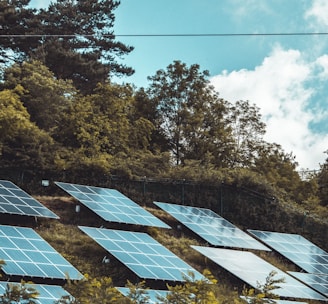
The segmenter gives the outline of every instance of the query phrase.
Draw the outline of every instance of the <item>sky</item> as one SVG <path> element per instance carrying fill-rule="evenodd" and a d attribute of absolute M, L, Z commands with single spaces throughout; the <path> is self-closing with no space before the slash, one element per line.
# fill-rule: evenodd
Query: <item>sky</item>
<path fill-rule="evenodd" d="M 201 70 L 208 70 L 210 74 L 210 82 L 219 93 L 220 97 L 232 102 L 239 100 L 247 100 L 258 107 L 266 126 L 266 134 L 264 138 L 267 142 L 280 144 L 286 153 L 293 153 L 299 165 L 298 169 L 313 170 L 320 168 L 327 158 L 328 142 L 328 42 L 328 35 L 261 35 L 266 34 L 310 33 L 327 32 L 328 20 L 328 1 L 323 0 L 187 0 L 123 0 L 115 12 L 115 24 L 114 31 L 118 40 L 135 48 L 133 52 L 122 58 L 122 62 L 135 69 L 135 74 L 127 78 L 114 79 L 120 83 L 131 83 L 138 87 L 147 87 L 149 83 L 146 77 L 155 75 L 157 70 L 164 69 L 176 59 L 188 65 L 199 64 Z M 146 37 L 121 35 L 166 35 L 169 34 L 235 34 L 220 36 L 151 36 Z M 44 8 L 51 1 L 45 0 L 32 0 L 31 5 Z"/>

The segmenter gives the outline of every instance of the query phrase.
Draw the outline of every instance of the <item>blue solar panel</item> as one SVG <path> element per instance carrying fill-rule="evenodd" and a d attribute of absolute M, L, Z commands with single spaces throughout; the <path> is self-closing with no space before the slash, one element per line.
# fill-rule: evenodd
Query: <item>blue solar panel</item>
<path fill-rule="evenodd" d="M 291 275 L 303 282 L 311 287 L 324 295 L 328 298 L 328 275 L 318 274 L 302 273 L 298 272 L 294 272 L 288 271 Z"/>
<path fill-rule="evenodd" d="M 328 276 L 328 253 L 323 250 L 317 246 L 300 235 L 274 232 L 252 230 L 248 230 L 250 233 L 278 252 L 297 265 L 301 268 L 310 273 L 327 274 Z"/>
<path fill-rule="evenodd" d="M 141 278 L 148 279 L 175 281 L 185 281 L 184 277 L 191 279 L 190 272 L 194 273 L 195 279 L 205 279 L 202 275 L 146 233 L 125 231 L 100 228 L 93 228 L 80 226 L 79 228 L 129 268 Z"/>
<path fill-rule="evenodd" d="M 143 299 L 147 298 L 147 302 L 143 302 L 143 303 L 156 304 L 165 303 L 161 301 L 158 300 L 162 298 L 166 298 L 166 297 L 169 292 L 170 291 L 164 290 L 160 290 L 148 289 L 144 289 L 145 293 Z M 116 287 L 124 296 L 128 297 L 130 293 L 130 289 L 126 287 Z"/>
<path fill-rule="evenodd" d="M 153 215 L 149 212 L 115 189 L 102 188 L 98 187 L 56 182 L 58 186 L 75 198 L 106 221 L 123 223 L 140 225 L 166 228 L 170 228 L 169 226 Z"/>
<path fill-rule="evenodd" d="M 4 260 L 5 264 L 2 268 L 5 274 L 10 275 L 59 279 L 66 279 L 68 275 L 69 279 L 78 280 L 84 277 L 73 266 L 31 228 L 7 226 L 0 225 L 0 259 Z"/>
<path fill-rule="evenodd" d="M 36 304 L 53 304 L 57 301 L 61 299 L 61 297 L 71 296 L 70 295 L 67 291 L 60 286 L 53 285 L 35 284 L 25 284 L 25 287 L 29 288 L 33 288 L 35 290 L 39 293 L 37 299 L 33 299 L 35 303 Z M 6 291 L 8 284 L 12 289 L 12 286 L 18 285 L 19 287 L 23 286 L 19 283 L 5 282 L 0 282 L 0 296 L 4 294 Z M 21 303 L 27 303 L 27 301 L 22 300 L 24 301 L 18 302 Z M 10 302 L 13 303 L 15 302 Z"/>
<path fill-rule="evenodd" d="M 321 300 L 326 301 L 328 299 L 304 284 L 295 279 L 291 276 L 251 252 L 226 249 L 195 246 L 190 246 L 245 282 L 254 288 L 258 288 L 258 283 L 264 284 L 268 276 L 272 271 L 276 272 L 275 279 L 284 279 L 285 282 L 277 284 L 281 287 L 272 291 L 272 292 L 281 297 L 292 298 L 306 299 Z"/>
<path fill-rule="evenodd" d="M 0 213 L 12 214 L 33 216 L 50 218 L 54 218 L 58 219 L 59 217 L 54 213 L 47 208 L 24 191 L 11 182 L 10 181 L 0 180 Z"/>
<path fill-rule="evenodd" d="M 240 248 L 262 250 L 270 251 L 270 249 L 265 246 L 220 216 L 211 210 L 202 208 L 180 205 L 158 202 L 153 202 L 159 207 L 168 213 L 213 246 L 218 246 Z"/>
<path fill-rule="evenodd" d="M 266 303 L 275 304 L 307 304 L 307 302 L 292 301 L 288 300 L 282 300 L 274 299 L 270 299 L 270 302 L 266 302 Z M 243 296 L 240 297 L 248 302 L 249 303 L 255 303 L 251 301 L 254 299 L 252 298 L 254 297 L 247 297 L 247 298 Z M 267 300 L 266 298 L 262 300 Z"/>

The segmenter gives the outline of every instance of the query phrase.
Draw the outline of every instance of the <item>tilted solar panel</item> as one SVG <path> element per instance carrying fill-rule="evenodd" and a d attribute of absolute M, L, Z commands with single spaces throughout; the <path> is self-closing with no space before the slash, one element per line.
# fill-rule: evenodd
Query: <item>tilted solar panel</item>
<path fill-rule="evenodd" d="M 62 298 L 62 297 L 71 296 L 67 291 L 60 286 L 53 285 L 35 284 L 25 284 L 26 289 L 27 288 L 32 288 L 38 292 L 38 294 L 37 299 L 33 299 L 36 304 L 51 304 L 58 303 L 56 302 Z M 11 289 L 15 286 L 22 287 L 22 283 L 2 282 L 4 281 L 0 282 L 0 296 L 4 294 L 5 293 L 8 286 L 9 284 Z M 26 302 L 28 301 L 24 300 L 19 303 L 28 303 Z"/>
<path fill-rule="evenodd" d="M 328 274 L 328 253 L 323 250 L 302 236 L 297 234 L 292 234 L 275 232 L 252 230 L 248 230 L 250 233 L 266 244 L 309 273 Z"/>
<path fill-rule="evenodd" d="M 328 298 L 328 275 L 318 274 L 305 273 L 295 272 L 288 271 L 288 273 L 311 287 L 319 292 L 323 294 Z"/>
<path fill-rule="evenodd" d="M 41 217 L 52 218 L 58 219 L 59 217 L 31 196 L 11 182 L 4 180 L 0 180 L 0 213 L 4 213 L 22 215 Z"/>
<path fill-rule="evenodd" d="M 271 264 L 251 252 L 226 249 L 197 246 L 190 246 L 242 280 L 254 288 L 257 288 L 259 283 L 264 284 L 269 274 L 272 272 L 276 273 L 274 279 L 284 279 L 285 281 L 278 284 L 280 288 L 272 290 L 273 293 L 281 297 L 292 298 L 306 299 L 321 300 L 326 301 L 328 299 L 311 288 L 300 282 Z"/>
<path fill-rule="evenodd" d="M 287 300 L 271 299 L 270 300 L 270 304 L 307 304 L 307 302 L 303 302 Z M 245 300 L 249 303 L 251 303 L 252 299 L 252 297 L 247 297 L 247 298 L 243 296 L 240 297 Z M 263 300 L 267 299 L 265 298 L 263 299 L 261 300 Z M 253 301 L 252 303 L 254 303 Z"/>
<path fill-rule="evenodd" d="M 82 226 L 78 226 L 82 231 L 88 235 L 141 278 L 145 279 L 149 279 L 175 281 L 185 281 L 186 278 L 193 279 L 190 273 L 193 273 L 195 279 L 205 279 L 201 274 L 146 233 L 125 231 L 100 228 L 94 228 Z"/>
<path fill-rule="evenodd" d="M 169 292 L 170 291 L 163 290 L 145 289 L 145 293 L 143 297 L 146 301 L 146 297 L 147 298 L 147 302 L 142 302 L 145 303 L 154 304 L 165 303 L 159 300 L 159 299 L 164 298 L 166 297 Z M 125 287 L 115 287 L 125 296 L 129 296 L 130 290 L 129 288 Z"/>
<path fill-rule="evenodd" d="M 21 276 L 60 279 L 65 279 L 69 278 L 73 280 L 79 280 L 83 278 L 82 274 L 75 268 L 40 236 L 31 228 L 19 227 L 0 225 L 0 260 L 4 260 L 5 264 L 2 268 L 5 274 Z"/>
<path fill-rule="evenodd" d="M 172 204 L 160 202 L 153 202 L 159 207 L 168 213 L 184 225 L 197 234 L 210 244 L 216 246 L 232 247 L 239 248 L 262 250 L 271 251 L 271 250 L 249 235 L 209 209 L 196 207 Z"/>
<path fill-rule="evenodd" d="M 75 198 L 106 221 L 123 223 L 140 225 L 166 228 L 170 228 L 169 226 L 133 201 L 115 189 L 102 188 L 93 186 L 89 186 L 59 182 L 54 183 Z"/>

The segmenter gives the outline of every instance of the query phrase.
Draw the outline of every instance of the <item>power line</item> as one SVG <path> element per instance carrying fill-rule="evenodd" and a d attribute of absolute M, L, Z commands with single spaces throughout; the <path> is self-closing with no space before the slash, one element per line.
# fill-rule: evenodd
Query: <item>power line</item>
<path fill-rule="evenodd" d="M 189 33 L 191 34 L 185 33 L 180 33 L 174 34 L 175 33 L 161 34 L 119 34 L 101 35 L 101 37 L 162 37 L 223 37 L 246 36 L 323 36 L 328 35 L 328 32 L 295 32 L 285 33 L 279 32 L 277 33 Z M 49 37 L 68 38 L 73 38 L 78 36 L 83 37 L 93 37 L 99 35 L 91 34 L 0 34 L 0 38 L 6 38 L 10 37 L 15 38 L 45 38 Z"/>

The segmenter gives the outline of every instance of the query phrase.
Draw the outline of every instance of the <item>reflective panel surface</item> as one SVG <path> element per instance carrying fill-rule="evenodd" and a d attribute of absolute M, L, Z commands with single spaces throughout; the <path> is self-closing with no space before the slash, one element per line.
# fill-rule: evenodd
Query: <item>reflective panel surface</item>
<path fill-rule="evenodd" d="M 271 302 L 269 303 L 276 304 L 307 304 L 307 302 L 292 301 L 286 300 L 270 299 Z M 245 300 L 249 303 L 251 303 L 252 299 L 251 297 L 246 298 L 246 297 L 243 296 L 239 297 Z"/>
<path fill-rule="evenodd" d="M 198 246 L 190 246 L 242 280 L 254 288 L 258 288 L 258 283 L 264 285 L 268 276 L 273 270 L 276 274 L 273 279 L 284 279 L 284 282 L 278 284 L 280 288 L 274 290 L 273 292 L 280 297 L 305 299 L 322 300 L 328 300 L 325 297 L 281 270 L 251 252 L 226 249 L 214 248 Z"/>
<path fill-rule="evenodd" d="M 79 228 L 93 239 L 100 245 L 129 268 L 141 278 L 146 279 L 156 279 L 172 281 L 185 281 L 184 276 L 191 279 L 190 272 L 192 272 L 196 279 L 206 279 L 192 267 L 186 263 L 146 233 L 117 230 L 79 226 Z"/>
<path fill-rule="evenodd" d="M 159 300 L 161 298 L 165 298 L 169 292 L 170 291 L 162 290 L 146 289 L 145 292 L 145 297 L 147 297 L 147 303 L 152 304 L 156 304 L 165 303 Z M 130 292 L 130 289 L 126 287 L 116 287 L 124 296 L 128 296 Z"/>
<path fill-rule="evenodd" d="M 10 275 L 25 276 L 45 278 L 49 278 L 66 279 L 67 277 L 78 280 L 84 277 L 63 257 L 31 228 L 7 226 L 0 225 L 0 259 L 4 260 L 5 264 L 2 268 L 5 274 Z"/>
<path fill-rule="evenodd" d="M 53 304 L 64 296 L 70 296 L 70 294 L 64 289 L 60 286 L 53 285 L 35 284 L 25 284 L 25 287 L 35 289 L 39 294 L 37 299 L 32 299 L 34 300 L 36 304 Z M 9 284 L 11 289 L 13 286 L 17 286 L 21 287 L 22 285 L 19 283 L 5 282 L 1 282 L 0 280 L 0 295 L 4 294 Z M 26 302 L 21 302 L 24 303 Z"/>
<path fill-rule="evenodd" d="M 311 242 L 300 235 L 274 232 L 253 230 L 248 230 L 250 233 L 275 250 L 297 265 L 301 268 L 310 273 L 327 274 L 328 276 L 328 253 L 323 250 Z"/>
<path fill-rule="evenodd" d="M 0 213 L 4 213 L 22 215 L 42 217 L 50 218 L 54 218 L 58 219 L 59 217 L 54 213 L 47 208 L 24 191 L 13 183 L 9 181 L 4 180 L 0 180 Z"/>
<path fill-rule="evenodd" d="M 232 224 L 228 221 L 209 209 L 187 206 L 158 202 L 153 203 L 168 213 L 206 241 L 212 245 L 217 246 L 239 248 L 263 250 L 269 251 L 271 250 L 255 239 Z"/>
<path fill-rule="evenodd" d="M 55 184 L 79 201 L 106 221 L 140 225 L 166 228 L 170 228 L 169 226 L 146 210 L 118 191 L 114 189 L 112 189 L 89 186 L 59 182 L 55 182 Z"/>
<path fill-rule="evenodd" d="M 316 290 L 323 294 L 328 298 L 328 275 L 316 274 L 305 273 L 295 272 L 290 272 L 289 270 L 288 274 L 289 273 L 293 276 L 311 287 Z"/>

